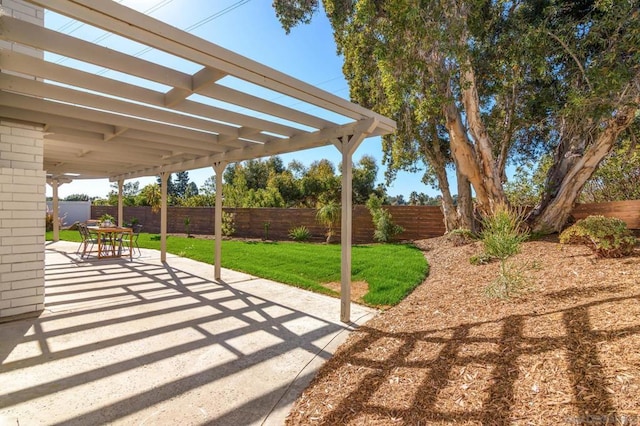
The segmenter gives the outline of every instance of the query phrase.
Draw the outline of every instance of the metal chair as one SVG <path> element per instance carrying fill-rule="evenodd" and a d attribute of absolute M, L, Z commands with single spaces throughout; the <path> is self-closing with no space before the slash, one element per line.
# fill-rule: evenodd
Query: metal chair
<path fill-rule="evenodd" d="M 132 227 L 133 232 L 130 238 L 128 234 L 122 236 L 119 240 L 119 253 L 125 248 L 129 248 L 130 245 L 134 254 L 137 247 L 139 257 L 141 255 L 141 251 L 138 242 L 139 235 L 141 231 L 143 226 L 141 224 L 137 224 Z"/>
<path fill-rule="evenodd" d="M 82 249 L 82 253 L 80 256 L 82 259 L 86 254 L 91 253 L 94 246 L 97 242 L 97 238 L 91 236 L 86 224 L 82 223 L 78 223 L 77 225 L 79 233 L 80 233 L 82 240 L 75 254 L 80 254 L 80 249 Z"/>

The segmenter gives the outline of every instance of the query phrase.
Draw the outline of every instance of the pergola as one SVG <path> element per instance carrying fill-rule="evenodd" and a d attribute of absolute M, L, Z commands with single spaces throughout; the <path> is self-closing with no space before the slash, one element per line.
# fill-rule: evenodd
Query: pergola
<path fill-rule="evenodd" d="M 9 16 L 0 16 L 0 39 L 15 44 L 12 50 L 2 49 L 0 81 L 0 118 L 43 124 L 45 130 L 43 166 L 54 193 L 54 212 L 57 216 L 57 186 L 73 179 L 107 178 L 120 186 L 119 218 L 122 222 L 122 187 L 126 179 L 159 175 L 162 180 L 161 227 L 161 258 L 166 259 L 167 200 L 166 185 L 169 173 L 212 166 L 216 177 L 215 234 L 215 279 L 221 278 L 221 248 L 222 172 L 229 163 L 333 144 L 342 154 L 342 200 L 341 321 L 350 321 L 352 177 L 352 154 L 365 138 L 394 132 L 395 124 L 392 120 L 193 35 L 111 1 L 97 0 L 26 0 L 32 3 L 188 62 L 198 71 L 191 74 L 114 50 Z M 123 77 L 117 80 L 48 61 L 25 52 L 32 50 L 53 53 L 118 72 Z M 301 108 L 288 107 L 235 88 L 241 82 L 301 101 Z M 333 118 L 327 119 L 300 111 L 310 105 L 326 111 Z M 141 80 L 154 83 L 149 85 L 130 83 Z"/>

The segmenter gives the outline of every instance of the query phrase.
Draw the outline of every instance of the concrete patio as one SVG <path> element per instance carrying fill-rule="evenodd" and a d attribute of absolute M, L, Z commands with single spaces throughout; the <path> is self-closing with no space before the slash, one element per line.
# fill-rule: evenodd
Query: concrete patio
<path fill-rule="evenodd" d="M 78 244 L 61 241 L 47 244 L 46 253 L 46 310 L 38 317 L 0 324 L 0 424 L 65 424 L 69 425 L 126 424 L 218 424 L 223 425 L 282 424 L 292 404 L 322 364 L 346 338 L 353 327 L 370 319 L 376 311 L 356 305 L 352 305 L 352 316 L 356 321 L 348 326 L 340 322 L 340 301 L 335 299 L 224 269 L 221 282 L 213 280 L 213 266 L 170 255 L 165 263 L 160 262 L 158 252 L 147 250 L 133 260 L 79 260 L 75 252 Z"/>

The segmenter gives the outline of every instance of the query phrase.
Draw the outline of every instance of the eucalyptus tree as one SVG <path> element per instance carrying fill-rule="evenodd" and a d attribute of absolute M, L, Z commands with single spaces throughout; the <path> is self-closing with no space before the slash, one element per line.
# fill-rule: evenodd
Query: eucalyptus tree
<path fill-rule="evenodd" d="M 534 230 L 552 232 L 564 224 L 583 185 L 623 132 L 634 131 L 638 126 L 640 39 L 638 5 L 634 0 L 560 2 L 552 0 L 503 1 L 499 0 L 391 0 L 382 2 L 371 0 L 324 0 L 323 5 L 332 25 L 338 50 L 344 57 L 344 74 L 349 82 L 351 99 L 397 120 L 398 132 L 384 138 L 385 158 L 391 175 L 398 169 L 415 167 L 420 160 L 428 166 L 425 178 L 434 177 L 443 195 L 442 201 L 448 228 L 471 225 L 469 181 L 474 189 L 478 211 L 486 215 L 498 204 L 508 202 L 503 187 L 507 162 L 529 159 L 551 152 L 554 160 L 547 177 L 543 194 L 530 219 Z M 297 23 L 309 22 L 319 6 L 317 0 L 274 0 L 276 14 L 288 32 Z M 454 211 L 445 169 L 448 165 L 455 166 L 458 177 L 458 210 Z"/>

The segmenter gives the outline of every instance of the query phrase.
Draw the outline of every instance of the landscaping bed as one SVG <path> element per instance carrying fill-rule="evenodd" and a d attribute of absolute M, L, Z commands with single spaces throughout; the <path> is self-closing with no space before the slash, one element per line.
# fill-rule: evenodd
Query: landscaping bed
<path fill-rule="evenodd" d="M 468 259 L 482 250 L 479 243 L 455 246 L 444 237 L 416 242 L 430 263 L 430 276 L 402 302 L 360 327 L 324 366 L 312 383 L 297 401 L 287 420 L 288 424 L 363 425 L 490 424 L 540 425 L 573 424 L 640 424 L 640 252 L 637 247 L 632 258 L 596 259 L 586 247 L 559 245 L 555 237 L 523 244 L 521 253 L 512 259 L 530 284 L 529 290 L 510 300 L 488 299 L 483 290 L 497 277 L 499 263 L 472 266 Z"/>

